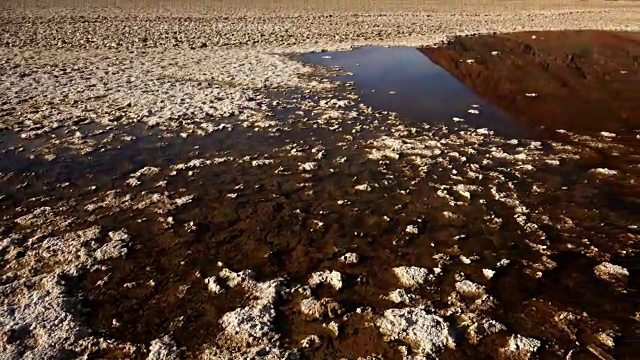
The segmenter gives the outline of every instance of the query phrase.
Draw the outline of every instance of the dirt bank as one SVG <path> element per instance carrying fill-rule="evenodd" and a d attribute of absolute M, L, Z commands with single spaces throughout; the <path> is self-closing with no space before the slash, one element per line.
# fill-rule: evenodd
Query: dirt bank
<path fill-rule="evenodd" d="M 598 31 L 528 32 L 490 36 L 457 37 L 446 46 L 421 50 L 433 61 L 448 71 L 483 97 L 518 119 L 531 125 L 553 131 L 560 129 L 592 134 L 604 131 L 620 134 L 634 134 L 640 127 L 640 93 L 637 88 L 640 83 L 640 33 L 618 33 Z"/>

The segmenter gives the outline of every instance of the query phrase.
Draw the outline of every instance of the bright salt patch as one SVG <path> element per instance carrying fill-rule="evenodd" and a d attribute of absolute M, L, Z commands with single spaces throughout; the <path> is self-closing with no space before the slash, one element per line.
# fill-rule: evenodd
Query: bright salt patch
<path fill-rule="evenodd" d="M 338 272 L 333 270 L 329 271 L 314 272 L 311 277 L 309 280 L 309 286 L 314 287 L 318 285 L 323 283 L 331 285 L 335 290 L 339 290 L 342 286 L 342 275 Z"/>
<path fill-rule="evenodd" d="M 604 262 L 594 267 L 595 276 L 604 281 L 615 283 L 625 283 L 629 276 L 629 271 L 624 267 L 606 262 Z"/>
<path fill-rule="evenodd" d="M 498 322 L 494 320 L 490 319 L 482 319 L 468 328 L 466 335 L 467 339 L 474 345 L 478 343 L 482 338 L 488 335 L 507 330 L 505 326 Z"/>
<path fill-rule="evenodd" d="M 155 167 L 144 167 L 130 176 L 136 178 L 140 177 L 145 176 L 150 176 L 156 174 L 160 171 L 160 169 Z"/>
<path fill-rule="evenodd" d="M 6 331 L 13 329 L 21 330 L 22 341 L 29 345 L 25 348 L 17 344 L 10 345 L 3 342 L 1 359 L 51 359 L 64 358 L 69 346 L 83 337 L 83 331 L 76 320 L 76 316 L 69 312 L 69 297 L 66 289 L 61 286 L 61 279 L 56 276 L 46 275 L 27 280 L 16 281 L 5 285 L 0 285 L 0 328 Z"/>
<path fill-rule="evenodd" d="M 468 280 L 463 280 L 455 284 L 456 291 L 465 297 L 478 298 L 482 297 L 486 295 L 485 288 L 478 284 L 472 282 Z"/>
<path fill-rule="evenodd" d="M 302 313 L 309 317 L 313 319 L 321 319 L 328 315 L 331 319 L 343 313 L 344 309 L 336 302 L 332 299 L 328 298 L 324 298 L 320 300 L 313 298 L 305 298 L 300 303 L 300 309 Z"/>
<path fill-rule="evenodd" d="M 401 309 L 389 309 L 384 312 L 384 316 L 376 321 L 376 325 L 380 328 L 380 332 L 384 335 L 387 341 L 402 341 L 411 345 L 413 351 L 419 355 L 424 355 L 437 356 L 437 354 L 446 348 L 452 348 L 455 346 L 454 341 L 450 334 L 450 326 L 441 318 L 435 315 L 429 314 L 424 310 L 420 308 L 405 308 Z"/>
<path fill-rule="evenodd" d="M 591 173 L 606 176 L 612 176 L 617 174 L 618 172 L 615 170 L 613 170 L 605 168 L 595 168 L 597 169 L 592 169 L 588 171 Z"/>
<path fill-rule="evenodd" d="M 223 292 L 223 288 L 219 285 L 218 284 L 216 280 L 216 276 L 205 279 L 205 283 L 206 283 L 209 290 L 210 291 L 214 294 L 219 294 Z"/>
<path fill-rule="evenodd" d="M 264 306 L 251 306 L 237 309 L 228 313 L 224 314 L 220 320 L 220 324 L 224 330 L 225 335 L 229 336 L 236 343 L 244 346 L 249 345 L 254 346 L 268 343 L 269 335 L 273 335 L 272 331 L 274 326 L 272 324 L 275 317 L 275 312 L 272 306 L 266 305 Z"/>
<path fill-rule="evenodd" d="M 341 257 L 340 256 L 340 261 L 346 264 L 355 264 L 359 262 L 359 258 L 358 254 L 351 252 L 352 253 L 347 253 Z"/>
<path fill-rule="evenodd" d="M 167 335 L 163 337 L 152 341 L 149 350 L 149 354 L 146 360 L 179 360 L 179 355 L 177 347 L 174 341 Z"/>
<path fill-rule="evenodd" d="M 419 230 L 418 229 L 415 225 L 408 225 L 405 230 L 406 233 L 413 234 L 418 234 Z"/>
<path fill-rule="evenodd" d="M 312 171 L 317 169 L 318 167 L 318 163 L 314 162 L 308 162 L 300 164 L 299 169 L 302 171 Z"/>
<path fill-rule="evenodd" d="M 272 164 L 274 161 L 270 159 L 264 159 L 260 160 L 254 160 L 250 163 L 252 163 L 252 166 L 262 166 L 270 164 Z"/>
<path fill-rule="evenodd" d="M 107 243 L 100 248 L 95 252 L 95 258 L 99 261 L 120 257 L 126 255 L 127 251 L 126 244 L 121 241 L 112 241 Z"/>
<path fill-rule="evenodd" d="M 504 352 L 512 356 L 516 356 L 520 359 L 529 359 L 531 355 L 535 353 L 541 345 L 540 341 L 536 339 L 524 337 L 520 335 L 516 334 L 511 336 L 508 343 L 506 348 L 503 349 Z"/>
<path fill-rule="evenodd" d="M 354 187 L 354 189 L 361 191 L 369 191 L 371 190 L 371 186 L 367 184 L 362 184 Z"/>
<path fill-rule="evenodd" d="M 396 276 L 401 284 L 405 287 L 416 287 L 422 285 L 426 280 L 430 278 L 428 269 L 412 266 L 402 266 L 393 268 L 393 271 Z"/>
<path fill-rule="evenodd" d="M 408 294 L 404 289 L 398 289 L 391 291 L 387 296 L 382 298 L 387 299 L 397 304 L 406 304 L 408 305 L 413 303 L 417 300 L 416 296 L 412 294 Z"/>
<path fill-rule="evenodd" d="M 490 269 L 483 269 L 483 274 L 487 279 L 491 279 L 494 275 L 495 273 L 496 272 Z"/>

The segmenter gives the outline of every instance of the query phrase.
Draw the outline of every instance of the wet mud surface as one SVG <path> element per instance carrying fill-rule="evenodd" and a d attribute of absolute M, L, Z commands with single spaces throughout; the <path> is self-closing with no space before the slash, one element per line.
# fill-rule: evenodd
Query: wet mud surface
<path fill-rule="evenodd" d="M 9 130 L 1 132 L 0 183 L 1 286 L 8 289 L 19 281 L 58 274 L 70 321 L 82 328 L 73 336 L 90 339 L 69 353 L 72 341 L 56 344 L 57 357 L 67 358 L 84 353 L 89 359 L 154 358 L 159 347 L 177 358 L 198 359 L 297 358 L 308 359 L 398 359 L 422 356 L 444 359 L 633 359 L 640 351 L 639 178 L 640 150 L 635 133 L 634 111 L 624 84 L 595 91 L 615 66 L 626 67 L 626 79 L 639 74 L 629 55 L 619 55 L 621 44 L 631 53 L 634 34 L 592 34 L 593 42 L 567 34 L 565 48 L 584 46 L 572 37 L 592 45 L 603 69 L 574 56 L 592 84 L 578 83 L 575 67 L 550 63 L 550 76 L 530 76 L 542 85 L 534 90 L 519 88 L 513 75 L 540 68 L 542 46 L 523 54 L 523 44 L 531 42 L 531 32 L 497 37 L 460 38 L 447 47 L 425 50 L 430 58 L 460 80 L 451 87 L 469 86 L 450 107 L 429 109 L 432 104 L 404 116 L 385 106 L 409 106 L 418 81 L 404 93 L 398 82 L 377 98 L 366 95 L 381 83 L 366 83 L 376 74 L 360 74 L 343 62 L 334 73 L 318 69 L 311 79 L 329 78 L 355 81 L 353 86 L 340 84 L 325 91 L 286 90 L 267 94 L 272 100 L 257 121 L 227 117 L 209 120 L 220 129 L 202 136 L 182 135 L 181 130 L 127 125 L 109 127 L 79 125 L 58 138 L 81 132 L 92 150 L 56 149 L 54 159 L 40 149 L 47 138 L 21 139 Z M 615 119 L 610 122 L 582 121 L 579 108 L 556 122 L 533 123 L 521 101 L 540 101 L 539 115 L 561 116 L 558 103 L 572 93 L 556 82 L 563 78 L 575 96 L 571 101 L 610 104 L 597 112 Z M 38 349 L 33 335 L 16 321 L 3 323 L 3 351 L 21 356 Z M 474 41 L 502 55 L 485 61 L 504 61 L 505 72 L 485 73 L 482 57 L 473 64 L 458 61 L 476 53 Z M 487 78 L 502 97 L 492 98 L 472 83 Z M 3 301 L 7 314 L 19 314 L 27 299 Z M 543 139 L 533 130 L 541 124 L 565 130 Z M 506 101 L 505 87 L 512 94 L 535 91 L 538 97 Z M 402 56 L 427 58 L 413 49 L 380 49 Z M 313 56 L 319 62 L 339 59 L 339 54 Z M 499 127 L 489 124 L 492 114 L 502 117 Z M 504 136 L 512 123 L 520 129 Z M 544 33 L 540 39 L 564 36 Z M 583 87 L 597 92 L 578 92 Z"/>
<path fill-rule="evenodd" d="M 420 50 L 435 63 L 439 65 L 491 103 L 521 121 L 534 127 L 554 130 L 561 129 L 585 133 L 594 133 L 605 131 L 635 135 L 640 127 L 640 95 L 637 88 L 640 78 L 640 35 L 636 33 L 593 31 L 559 32 L 527 32 L 498 35 L 487 35 L 455 38 L 446 46 Z"/>

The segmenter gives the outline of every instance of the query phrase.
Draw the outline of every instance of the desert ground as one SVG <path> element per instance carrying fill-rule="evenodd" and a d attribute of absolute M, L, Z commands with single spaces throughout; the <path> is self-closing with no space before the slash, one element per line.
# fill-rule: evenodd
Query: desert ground
<path fill-rule="evenodd" d="M 0 359 L 638 359 L 640 342 L 640 6 L 637 1 L 379 1 L 249 1 L 4 0 L 0 10 Z M 412 61 L 429 61 L 467 95 L 437 100 L 448 118 L 396 109 L 407 98 L 428 101 L 417 88 L 402 88 L 401 69 L 410 83 L 412 70 L 389 67 L 373 72 L 369 64 L 397 53 L 412 54 Z M 360 64 L 348 57 L 359 49 L 369 51 Z M 451 91 L 441 82 L 434 93 Z"/>

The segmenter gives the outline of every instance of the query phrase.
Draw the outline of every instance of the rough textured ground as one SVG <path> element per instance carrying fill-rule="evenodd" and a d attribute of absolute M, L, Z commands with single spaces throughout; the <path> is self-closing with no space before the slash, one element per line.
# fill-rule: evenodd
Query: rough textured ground
<path fill-rule="evenodd" d="M 530 29 L 583 28 L 638 30 L 640 12 L 632 2 L 473 2 L 463 9 L 438 2 L 417 9 L 409 2 L 391 6 L 386 2 L 315 3 L 285 2 L 205 6 L 192 2 L 148 2 L 144 9 L 123 1 L 86 3 L 78 10 L 74 1 L 30 2 L 4 1 L 0 17 L 0 359 L 132 358 L 137 359 L 358 359 L 487 358 L 510 359 L 632 359 L 638 352 L 638 202 L 631 195 L 638 186 L 638 147 L 616 141 L 616 129 L 589 135 L 563 131 L 551 140 L 509 139 L 461 123 L 456 127 L 408 124 L 396 114 L 372 110 L 351 93 L 352 85 L 326 80 L 341 71 L 302 64 L 292 54 L 308 49 L 338 49 L 366 43 L 432 45 L 455 34 Z"/>

